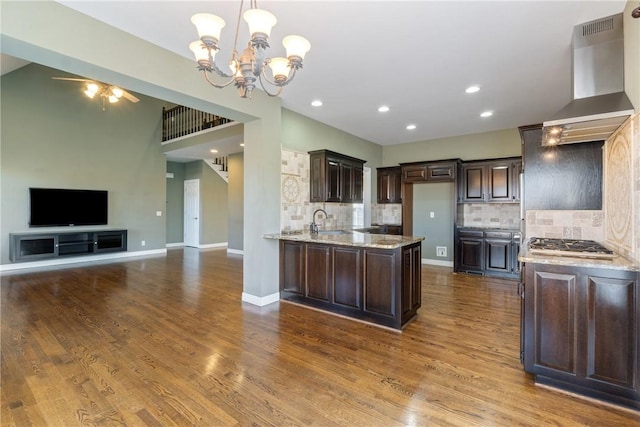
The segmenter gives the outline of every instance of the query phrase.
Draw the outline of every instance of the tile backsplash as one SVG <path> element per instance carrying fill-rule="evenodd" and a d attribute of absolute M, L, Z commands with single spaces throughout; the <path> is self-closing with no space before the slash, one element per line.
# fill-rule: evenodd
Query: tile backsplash
<path fill-rule="evenodd" d="M 602 210 L 526 210 L 526 240 L 536 237 L 559 238 L 572 239 L 593 240 L 599 242 L 604 241 L 604 215 Z"/>
<path fill-rule="evenodd" d="M 520 205 L 509 203 L 490 203 L 476 204 L 468 203 L 458 206 L 458 219 L 457 224 L 466 227 L 493 228 L 516 229 L 520 229 Z"/>
<path fill-rule="evenodd" d="M 372 204 L 371 209 L 371 224 L 377 224 L 402 225 L 402 204 Z"/>

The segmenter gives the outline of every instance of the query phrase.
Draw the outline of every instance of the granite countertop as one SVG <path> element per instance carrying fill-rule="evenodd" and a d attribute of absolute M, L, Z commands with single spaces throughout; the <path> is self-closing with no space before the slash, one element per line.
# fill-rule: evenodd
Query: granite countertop
<path fill-rule="evenodd" d="M 285 232 L 265 235 L 262 237 L 270 239 L 321 243 L 346 246 L 378 248 L 383 249 L 395 249 L 419 242 L 425 239 L 424 237 L 406 236 L 362 233 L 350 230 L 323 230 L 318 234 L 311 234 L 308 232 Z M 325 233 L 337 233 L 335 234 L 323 234 Z"/>
<path fill-rule="evenodd" d="M 528 251 L 527 245 L 523 245 L 517 260 L 526 263 L 548 264 L 569 266 L 614 269 L 619 270 L 640 271 L 640 263 L 619 255 L 611 259 L 599 259 L 583 257 L 558 256 L 543 254 L 533 254 Z"/>

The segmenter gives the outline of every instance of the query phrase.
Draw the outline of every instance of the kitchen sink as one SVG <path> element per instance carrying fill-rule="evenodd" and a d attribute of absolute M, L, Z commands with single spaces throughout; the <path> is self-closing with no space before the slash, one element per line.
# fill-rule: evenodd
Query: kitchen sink
<path fill-rule="evenodd" d="M 352 232 L 348 230 L 320 230 L 319 229 L 318 234 L 323 235 L 337 235 L 348 234 L 352 234 Z"/>

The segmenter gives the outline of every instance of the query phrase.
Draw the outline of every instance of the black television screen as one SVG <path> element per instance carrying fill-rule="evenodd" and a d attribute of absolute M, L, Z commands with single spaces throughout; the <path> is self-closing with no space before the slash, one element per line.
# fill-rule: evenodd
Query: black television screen
<path fill-rule="evenodd" d="M 106 225 L 108 221 L 108 192 L 99 190 L 58 189 L 39 188 L 30 188 L 30 218 L 29 227 L 96 225 Z"/>

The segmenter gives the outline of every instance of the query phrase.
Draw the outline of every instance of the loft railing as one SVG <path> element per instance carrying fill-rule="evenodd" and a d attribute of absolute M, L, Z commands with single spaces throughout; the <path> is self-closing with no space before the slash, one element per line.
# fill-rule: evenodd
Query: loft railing
<path fill-rule="evenodd" d="M 213 164 L 220 165 L 223 172 L 227 172 L 228 170 L 228 160 L 227 156 L 223 156 L 225 157 L 220 157 L 216 158 L 213 160 Z"/>
<path fill-rule="evenodd" d="M 169 109 L 163 108 L 162 142 L 181 137 L 224 124 L 231 122 L 231 120 L 214 114 L 208 113 L 183 106 L 177 106 Z"/>

